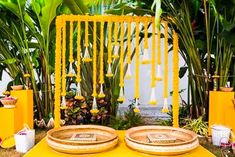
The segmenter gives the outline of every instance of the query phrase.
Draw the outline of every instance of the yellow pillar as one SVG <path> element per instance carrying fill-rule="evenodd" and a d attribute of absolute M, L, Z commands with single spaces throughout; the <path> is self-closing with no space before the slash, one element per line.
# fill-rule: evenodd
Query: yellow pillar
<path fill-rule="evenodd" d="M 235 109 L 234 105 L 232 101 L 234 98 L 234 92 L 228 92 L 214 91 L 210 91 L 209 100 L 209 130 L 208 134 L 211 135 L 211 126 L 215 124 L 220 124 L 228 127 L 232 129 L 232 131 L 235 131 L 235 121 L 234 123 L 235 117 Z"/>
<path fill-rule="evenodd" d="M 1 107 L 0 110 L 0 138 L 3 139 L 10 136 L 14 135 L 14 133 L 18 132 L 21 128 L 22 130 L 22 114 L 19 112 L 17 112 L 18 108 L 19 107 L 8 109 Z"/>
<path fill-rule="evenodd" d="M 17 97 L 18 99 L 17 103 L 16 104 L 16 108 L 17 116 L 21 116 L 18 118 L 22 117 L 22 121 L 21 125 L 23 128 L 23 124 L 27 124 L 30 128 L 33 128 L 33 91 L 31 90 L 15 90 L 11 91 L 11 97 Z"/>

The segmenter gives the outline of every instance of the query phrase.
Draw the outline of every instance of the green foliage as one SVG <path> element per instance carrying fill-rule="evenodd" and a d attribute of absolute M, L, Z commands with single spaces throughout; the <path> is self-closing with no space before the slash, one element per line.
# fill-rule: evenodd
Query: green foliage
<path fill-rule="evenodd" d="M 132 127 L 139 126 L 144 124 L 144 120 L 143 119 L 139 113 L 136 113 L 132 110 L 134 109 L 134 105 L 133 103 L 129 105 L 129 108 L 126 112 L 125 110 L 123 117 L 122 115 L 115 117 L 111 117 L 111 118 L 109 126 L 117 130 L 124 130 L 128 129 Z"/>
<path fill-rule="evenodd" d="M 200 135 L 205 136 L 207 135 L 208 129 L 208 123 L 202 120 L 204 119 L 201 117 L 197 118 L 199 119 L 186 119 L 185 122 L 186 120 L 186 124 L 183 128 L 191 130 Z"/>

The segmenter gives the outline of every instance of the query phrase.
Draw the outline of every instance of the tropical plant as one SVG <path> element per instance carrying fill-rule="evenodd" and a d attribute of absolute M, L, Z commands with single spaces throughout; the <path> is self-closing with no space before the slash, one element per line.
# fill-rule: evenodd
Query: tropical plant
<path fill-rule="evenodd" d="M 140 114 L 141 113 L 136 113 L 133 111 L 134 107 L 134 102 L 132 101 L 133 102 L 129 105 L 129 109 L 123 113 L 125 114 L 123 115 L 122 115 L 115 117 L 111 117 L 110 123 L 109 126 L 117 130 L 124 130 L 128 129 L 132 127 L 139 126 L 144 124 L 144 121 Z"/>
<path fill-rule="evenodd" d="M 197 119 L 186 119 L 185 122 L 186 120 L 186 124 L 183 128 L 191 130 L 200 135 L 205 136 L 207 135 L 208 131 L 208 127 L 207 122 L 203 121 L 203 119 L 204 118 L 200 117 Z"/>

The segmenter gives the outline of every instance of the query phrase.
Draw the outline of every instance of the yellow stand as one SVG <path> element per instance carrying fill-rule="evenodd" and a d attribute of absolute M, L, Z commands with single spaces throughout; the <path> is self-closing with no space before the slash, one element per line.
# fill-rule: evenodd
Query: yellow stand
<path fill-rule="evenodd" d="M 25 123 L 28 124 L 30 128 L 33 128 L 33 91 L 31 90 L 21 90 L 17 91 L 11 91 L 11 96 L 19 98 L 16 104 L 16 107 L 11 109 L 1 108 L 0 109 L 0 138 L 4 139 L 5 138 L 13 135 L 21 129 L 23 128 Z"/>
<path fill-rule="evenodd" d="M 39 156 L 46 157 L 93 157 L 91 156 L 96 157 L 158 157 L 155 155 L 150 155 L 138 152 L 131 149 L 127 147 L 124 141 L 124 137 L 125 131 L 117 131 L 119 136 L 119 142 L 117 146 L 111 150 L 105 152 L 92 154 L 76 155 L 60 153 L 55 151 L 48 146 L 46 142 L 46 138 L 45 138 L 42 140 L 33 148 L 26 154 L 25 153 L 24 157 L 35 157 Z M 181 155 L 176 156 L 179 157 L 199 157 L 197 156 L 206 157 L 215 157 L 214 155 L 207 150 L 201 146 L 199 146 L 199 147 L 192 151 Z"/>
<path fill-rule="evenodd" d="M 19 112 L 17 112 L 18 108 L 17 107 L 12 109 L 7 109 L 2 107 L 1 109 L 0 107 L 0 138 L 4 139 L 5 138 L 14 135 L 14 133 L 22 129 L 22 114 Z"/>
<path fill-rule="evenodd" d="M 211 126 L 215 124 L 220 124 L 228 127 L 232 129 L 232 131 L 235 131 L 235 121 L 234 123 L 235 117 L 235 108 L 232 102 L 232 101 L 234 98 L 234 92 L 227 92 L 215 91 L 211 91 L 209 97 L 209 128 L 208 132 L 210 136 L 211 134 Z"/>
<path fill-rule="evenodd" d="M 27 124 L 32 130 L 33 126 L 33 91 L 31 90 L 15 90 L 11 91 L 11 96 L 13 97 L 17 97 L 18 99 L 16 106 L 17 106 L 18 112 L 22 113 L 21 114 L 22 120 L 23 123 L 22 124 L 23 127 L 23 124 Z"/>

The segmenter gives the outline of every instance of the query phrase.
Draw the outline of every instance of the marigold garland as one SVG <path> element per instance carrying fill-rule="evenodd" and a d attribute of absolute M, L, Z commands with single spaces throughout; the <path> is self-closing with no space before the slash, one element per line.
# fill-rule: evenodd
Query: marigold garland
<path fill-rule="evenodd" d="M 115 22 L 114 27 L 114 53 L 112 57 L 115 59 L 119 58 L 118 49 L 119 46 L 117 45 L 119 44 L 118 41 L 118 27 L 119 23 L 117 22 Z"/>
<path fill-rule="evenodd" d="M 96 83 L 97 79 L 96 81 L 97 71 L 97 66 L 96 68 L 97 59 L 96 54 L 97 56 L 96 51 L 97 47 L 96 43 L 97 37 L 96 35 L 97 31 L 97 25 L 96 21 L 94 21 L 93 34 L 93 92 L 92 96 L 95 97 L 96 97 L 97 93 L 96 90 Z"/>
<path fill-rule="evenodd" d="M 179 58 L 178 53 L 179 49 L 178 42 L 178 37 L 176 32 L 174 30 L 173 33 L 173 126 L 175 127 L 179 127 L 179 91 L 178 93 L 179 89 L 179 67 L 178 69 L 179 63 Z"/>
<path fill-rule="evenodd" d="M 148 44 L 148 22 L 146 19 L 144 22 L 144 50 L 142 64 L 147 64 L 151 63 L 151 60 L 149 59 Z"/>
<path fill-rule="evenodd" d="M 62 48 L 62 91 L 61 95 L 64 96 L 66 95 L 66 21 L 64 18 L 63 27 L 63 33 Z"/>
<path fill-rule="evenodd" d="M 139 21 L 136 21 L 136 46 L 135 61 L 135 98 L 138 99 L 139 97 Z"/>
<path fill-rule="evenodd" d="M 81 37 L 80 39 L 81 31 L 81 25 L 80 21 L 78 21 L 77 26 L 77 76 L 76 81 L 78 82 L 76 83 L 81 82 L 81 71 L 80 67 L 81 63 L 81 54 L 80 56 L 81 52 L 80 53 L 81 49 L 80 45 Z"/>
<path fill-rule="evenodd" d="M 157 35 L 158 42 L 157 40 L 158 44 L 157 45 L 157 74 L 156 79 L 157 81 L 161 81 L 162 80 L 161 71 L 161 28 L 160 30 L 161 26 L 158 30 Z"/>
<path fill-rule="evenodd" d="M 168 95 L 168 23 L 166 22 L 164 22 L 164 79 L 163 77 L 164 85 L 164 90 L 163 92 L 164 102 L 162 110 L 163 113 L 165 113 L 169 112 L 167 99 Z"/>
<path fill-rule="evenodd" d="M 56 45 L 55 62 L 55 85 L 56 83 L 55 90 L 55 99 L 54 106 L 55 122 L 54 120 L 55 128 L 61 127 L 60 126 L 60 100 L 61 102 L 60 98 L 61 92 L 60 94 L 61 82 L 61 31 L 62 23 L 62 19 L 61 17 L 56 19 Z"/>

